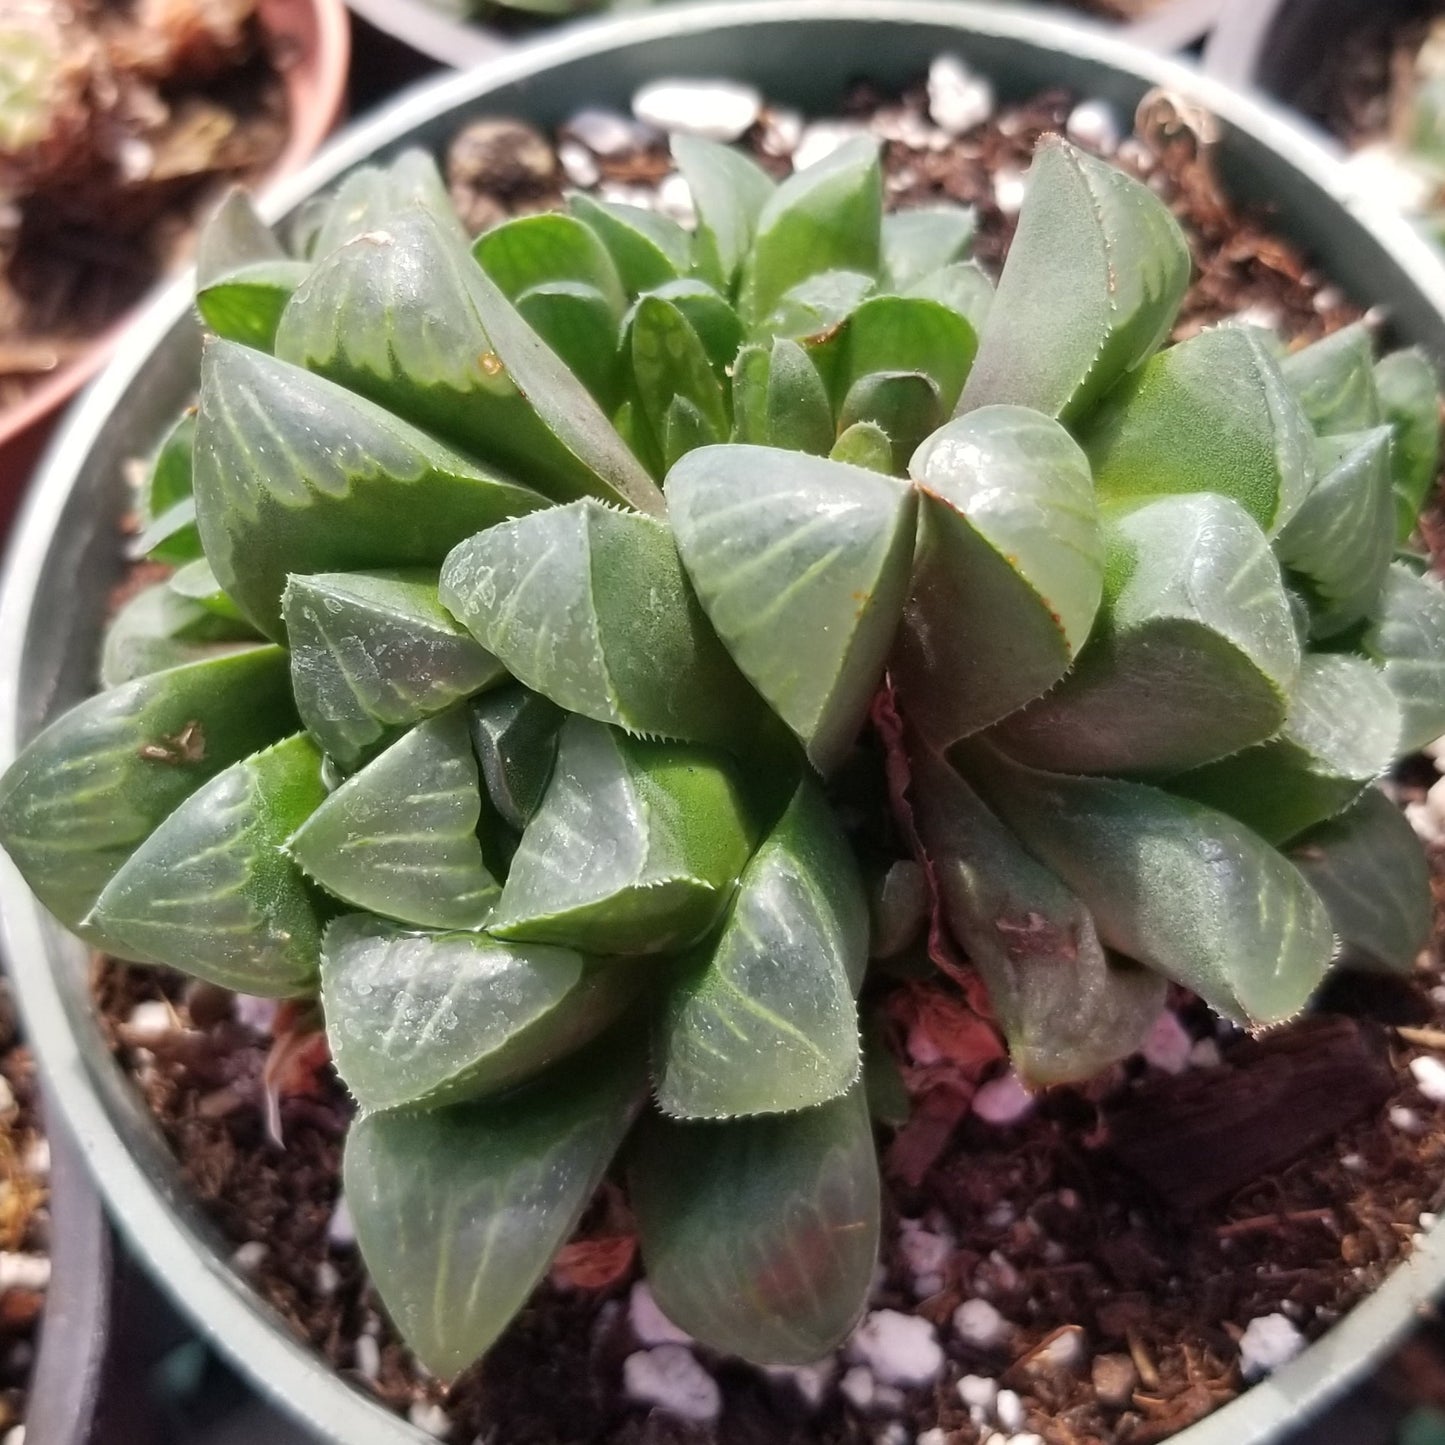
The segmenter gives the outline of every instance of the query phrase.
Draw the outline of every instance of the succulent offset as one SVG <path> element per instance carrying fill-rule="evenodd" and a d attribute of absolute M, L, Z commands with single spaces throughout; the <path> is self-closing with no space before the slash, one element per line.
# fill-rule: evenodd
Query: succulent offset
<path fill-rule="evenodd" d="M 1165 205 L 1132 179 L 1056 140 L 1043 143 L 998 289 L 968 257 L 973 218 L 949 206 L 884 215 L 878 148 L 861 139 L 778 185 L 740 153 L 681 137 L 673 145 L 701 217 L 697 229 L 586 196 L 467 241 L 425 156 L 358 172 L 299 220 L 290 253 L 233 197 L 204 238 L 197 305 L 209 331 L 197 407 L 162 445 L 143 498 L 137 552 L 177 569 L 117 613 L 104 644 L 101 692 L 35 738 L 0 783 L 0 839 L 46 906 L 94 947 L 261 995 L 320 998 L 335 1066 L 359 1106 L 345 1156 L 345 1188 L 365 1259 L 395 1320 L 426 1366 L 450 1376 L 487 1349 L 541 1278 L 608 1170 L 624 1166 L 649 1280 L 665 1312 L 705 1344 L 769 1364 L 812 1362 L 845 1337 L 864 1306 L 878 1248 L 879 1177 L 862 1075 L 858 1002 L 872 951 L 918 950 L 929 905 L 981 975 L 1018 1072 L 1039 1085 L 1084 1078 L 1137 1049 L 1173 980 L 1252 1028 L 1298 1014 L 1336 957 L 1405 971 L 1429 930 L 1425 865 L 1410 830 L 1373 781 L 1445 727 L 1445 594 L 1405 546 L 1439 463 L 1435 377 L 1417 352 L 1375 358 L 1359 326 L 1292 353 L 1264 331 L 1226 325 L 1166 347 L 1190 274 L 1187 244 Z M 897 815 L 860 823 L 857 782 L 887 768 Z"/>

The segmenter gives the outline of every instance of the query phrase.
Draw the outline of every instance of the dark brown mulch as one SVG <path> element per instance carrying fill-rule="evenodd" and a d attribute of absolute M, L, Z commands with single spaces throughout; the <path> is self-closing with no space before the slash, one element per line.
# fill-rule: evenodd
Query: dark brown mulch
<path fill-rule="evenodd" d="M 1445 1174 L 1445 1135 L 1408 1071 L 1415 1049 L 1386 1025 L 1400 1020 L 1445 1029 L 1445 1011 L 1420 983 L 1337 991 L 1355 1016 L 1314 1025 L 1315 1099 L 1348 1094 L 1346 1118 L 1282 1106 L 1288 1117 L 1249 1135 L 1275 1152 L 1248 1156 L 1260 1179 L 1179 1204 L 1179 1163 L 1145 1158 L 1148 1112 L 1219 1134 L 1219 1118 L 1196 1098 L 1203 1073 L 1172 1082 L 1134 1063 L 1083 1089 L 1053 1090 L 1019 1126 L 1001 1131 L 969 1117 L 919 1187 L 890 1184 L 881 1305 L 921 1312 L 938 1322 L 951 1360 L 942 1383 L 905 1401 L 914 1428 L 944 1427 L 950 1445 L 974 1445 L 982 1433 L 967 1419 L 951 1382 L 967 1371 L 999 1376 L 1025 1399 L 1029 1426 L 1052 1445 L 1149 1445 L 1239 1392 L 1236 1338 L 1250 1318 L 1281 1311 L 1316 1335 L 1366 1293 L 1408 1252 L 1422 1212 L 1434 1209 Z M 350 1244 L 330 1236 L 348 1103 L 332 1074 L 322 1074 L 318 1094 L 282 1104 L 283 1152 L 266 1138 L 260 1072 L 267 1035 L 232 1018 L 215 992 L 155 971 L 102 963 L 96 992 L 114 1041 L 179 1155 L 185 1177 L 242 1256 L 262 1294 L 341 1371 L 396 1409 L 438 1401 L 453 1422 L 451 1440 L 502 1439 L 512 1445 L 862 1445 L 880 1426 L 834 1396 L 809 1416 L 792 1390 L 733 1363 L 710 1361 L 726 1399 L 721 1424 L 705 1428 L 629 1408 L 620 1396 L 621 1361 L 635 1345 L 625 1318 L 625 1282 L 599 1292 L 543 1287 L 483 1364 L 447 1391 L 418 1372 L 384 1320 Z M 1361 315 L 1259 218 L 1237 215 L 1217 194 L 1199 141 L 1161 101 L 1146 117 L 1147 144 L 1130 143 L 1121 158 L 1169 199 L 1189 231 L 1198 267 L 1179 330 L 1247 311 L 1303 341 Z M 1064 125 L 1072 99 L 1057 91 L 1001 113 L 989 126 L 940 152 L 889 142 L 886 157 L 890 201 L 905 205 L 944 194 L 979 207 L 981 259 L 993 266 L 1005 252 L 1013 224 L 994 201 L 994 174 L 1025 169 L 1037 137 Z M 915 1304 L 893 1226 L 898 1216 L 927 1217 L 959 1242 L 940 1293 Z M 1103 1405 L 1088 1371 L 1043 1368 L 1039 1349 L 1060 1331 L 1083 1329 L 1090 1354 L 1127 1357 L 1139 1380 L 1126 1405 Z M 1285 1033 L 1261 1046 L 1234 1040 L 1214 1078 L 1225 1110 L 1307 1035 Z M 1015 1327 L 998 1351 L 971 1351 L 946 1326 L 955 1305 L 974 1295 L 988 1295 Z M 137 1003 L 165 998 L 174 1006 L 177 1030 L 142 1046 L 126 1025 Z M 602 164 L 608 179 L 658 180 L 660 157 L 644 154 Z M 849 109 L 885 122 L 893 108 L 860 91 Z M 1213 1023 L 1196 1006 L 1187 1019 L 1199 1038 L 1212 1036 Z M 1408 1128 L 1388 1122 L 1388 1110 L 1410 1110 Z M 1445 901 L 1445 869 L 1435 856 L 1437 896 Z M 1408 785 L 1417 798 L 1429 772 L 1419 771 Z M 517 209 L 536 204 L 535 190 L 515 197 Z M 916 93 L 902 104 L 919 115 Z"/>

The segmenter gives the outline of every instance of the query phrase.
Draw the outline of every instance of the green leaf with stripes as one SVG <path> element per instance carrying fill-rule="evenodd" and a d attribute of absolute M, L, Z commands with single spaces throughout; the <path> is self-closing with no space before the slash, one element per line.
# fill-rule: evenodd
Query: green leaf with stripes
<path fill-rule="evenodd" d="M 1383 417 L 1373 372 L 1373 346 L 1369 329 L 1358 321 L 1284 357 L 1281 367 L 1286 383 L 1299 400 L 1312 428 L 1322 437 L 1370 430 L 1380 425 Z"/>
<path fill-rule="evenodd" d="M 383 229 L 398 215 L 415 208 L 424 209 L 465 243 L 462 227 L 432 155 L 414 147 L 400 153 L 386 166 L 364 166 L 349 173 L 330 199 L 310 244 L 302 249 L 307 256 L 320 260 L 360 236 Z"/>
<path fill-rule="evenodd" d="M 268 352 L 273 349 L 281 316 L 295 291 L 310 272 L 310 262 L 283 258 L 255 261 L 222 272 L 197 287 L 196 306 L 202 321 L 216 336 Z"/>
<path fill-rule="evenodd" d="M 1378 611 L 1363 635 L 1361 651 L 1381 666 L 1386 682 L 1399 704 L 1402 716 L 1396 752 L 1403 757 L 1445 734 L 1445 593 L 1438 581 L 1415 574 L 1406 564 L 1395 561 L 1388 569 Z"/>
<path fill-rule="evenodd" d="M 297 735 L 224 769 L 178 806 L 127 860 L 102 891 L 87 921 L 124 958 L 167 966 L 245 994 L 288 997 L 314 993 L 320 960 L 321 924 L 300 870 L 283 854 L 282 845 L 325 798 L 320 753 L 305 735 Z"/>
<path fill-rule="evenodd" d="M 1414 532 L 1420 512 L 1440 470 L 1440 403 L 1437 374 L 1430 360 L 1418 349 L 1393 352 L 1375 366 L 1374 379 L 1384 421 L 1391 426 L 1393 437 L 1391 467 L 1396 513 L 1396 539 L 1403 542 Z"/>
<path fill-rule="evenodd" d="M 880 1184 L 871 1124 L 861 1084 L 839 1100 L 787 1116 L 717 1122 L 677 1122 L 653 1116 L 645 1120 L 630 1160 L 629 1177 L 647 1279 L 664 1314 L 707 1347 L 764 1365 L 812 1364 L 840 1345 L 865 1309 L 877 1259 L 880 1224 Z"/>
<path fill-rule="evenodd" d="M 769 345 L 748 345 L 738 355 L 733 378 L 734 427 L 732 441 L 746 445 L 765 445 L 823 456 L 833 447 L 836 433 L 833 410 L 823 378 L 805 349 L 793 340 L 780 336 Z"/>
<path fill-rule="evenodd" d="M 657 1101 L 664 1112 L 675 1117 L 716 1119 L 807 1109 L 842 1095 L 855 1081 L 861 1064 L 855 998 L 868 958 L 869 920 L 861 879 L 845 838 L 816 785 L 806 781 L 741 873 L 733 905 L 719 932 L 679 964 L 664 993 L 654 1032 L 653 1065 Z"/>
<path fill-rule="evenodd" d="M 920 206 L 894 211 L 884 216 L 881 229 L 882 267 L 890 289 L 900 293 L 951 264 L 965 260 L 976 231 L 977 217 L 971 208 L 948 206 Z"/>
<path fill-rule="evenodd" d="M 632 378 L 641 407 L 657 439 L 664 467 L 669 467 L 691 446 L 724 441 L 729 433 L 730 421 L 726 397 L 705 349 L 695 330 L 677 307 L 655 295 L 642 296 L 627 319 L 624 344 L 630 356 Z M 698 417 L 701 442 L 686 443 L 670 423 L 671 410 L 681 401 Z"/>
<path fill-rule="evenodd" d="M 520 833 L 532 818 L 550 780 L 556 756 L 558 734 L 566 715 L 546 698 L 516 683 L 490 692 L 474 701 L 468 711 L 472 742 L 480 764 L 484 784 L 493 807 L 508 825 Z"/>
<path fill-rule="evenodd" d="M 505 671 L 438 603 L 436 572 L 374 571 L 291 576 L 283 597 L 283 616 L 290 645 L 293 688 L 304 725 L 325 751 L 348 769 L 400 729 L 505 680 Z"/>
<path fill-rule="evenodd" d="M 572 716 L 561 728 L 556 761 L 541 803 L 525 829 L 489 930 L 501 939 L 557 944 L 597 955 L 674 952 L 693 943 L 717 921 L 749 856 L 750 834 L 736 774 L 725 757 L 700 748 L 638 740 L 590 720 Z"/>
<path fill-rule="evenodd" d="M 480 783 L 463 713 L 457 708 L 419 723 L 336 789 L 290 838 L 287 850 L 313 880 L 345 903 L 407 923 L 446 929 L 475 929 L 486 924 L 501 889 L 486 864 L 478 832 L 481 815 Z"/>
<path fill-rule="evenodd" d="M 159 582 L 139 592 L 121 607 L 107 626 L 102 647 L 100 679 L 103 688 L 112 688 L 148 674 L 206 659 L 256 640 L 254 629 L 213 612 L 192 599 L 179 596 L 167 582 Z"/>
<path fill-rule="evenodd" d="M 731 288 L 753 241 L 758 219 L 776 188 L 771 178 L 750 158 L 738 150 L 698 137 L 675 133 L 670 140 L 672 154 L 686 181 L 698 214 L 697 245 L 709 249 L 725 285 Z"/>
<path fill-rule="evenodd" d="M 568 196 L 568 207 L 574 217 L 592 231 L 613 260 L 625 292 L 632 297 L 687 275 L 691 268 L 692 242 L 687 232 L 674 222 L 654 211 L 630 205 L 598 200 L 582 192 Z"/>
<path fill-rule="evenodd" d="M 472 249 L 477 261 L 507 297 L 515 303 L 521 295 L 537 286 L 561 281 L 584 285 L 604 299 L 615 320 L 620 321 L 628 302 L 616 265 L 594 230 L 572 215 L 551 212 L 514 218 L 480 235 Z"/>

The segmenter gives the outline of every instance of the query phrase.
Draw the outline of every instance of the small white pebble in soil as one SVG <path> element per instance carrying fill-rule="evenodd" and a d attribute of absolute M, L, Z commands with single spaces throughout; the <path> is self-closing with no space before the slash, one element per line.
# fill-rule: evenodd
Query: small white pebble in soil
<path fill-rule="evenodd" d="M 916 1439 L 916 1445 L 949 1445 L 949 1439 L 948 1432 L 939 1427 L 934 1427 L 919 1434 Z"/>
<path fill-rule="evenodd" d="M 594 154 L 605 157 L 616 156 L 635 149 L 646 139 L 646 133 L 638 124 L 615 112 L 596 108 L 586 108 L 575 113 L 562 128 L 563 134 L 579 142 Z"/>
<path fill-rule="evenodd" d="M 1365 1167 L 1363 1157 L 1356 1153 L 1351 1153 L 1341 1157 L 1340 1163 L 1343 1168 L 1352 1172 L 1359 1172 Z"/>
<path fill-rule="evenodd" d="M 1111 155 L 1119 145 L 1122 131 L 1118 115 L 1109 103 L 1101 100 L 1087 100 L 1076 105 L 1066 120 L 1065 131 L 1068 138 L 1081 146 L 1104 155 Z"/>
<path fill-rule="evenodd" d="M 48 1288 L 51 1272 L 50 1260 L 45 1256 L 6 1251 L 0 1253 L 0 1295 L 12 1289 L 41 1292 Z"/>
<path fill-rule="evenodd" d="M 601 199 L 610 203 L 627 205 L 646 210 L 656 209 L 657 201 L 657 193 L 655 189 L 621 182 L 605 181 L 600 184 L 597 192 Z"/>
<path fill-rule="evenodd" d="M 408 1420 L 416 1428 L 438 1439 L 445 1440 L 450 1434 L 453 1422 L 444 1409 L 438 1404 L 420 1401 L 412 1403 L 408 1411 Z"/>
<path fill-rule="evenodd" d="M 853 1333 L 848 1344 L 849 1358 L 870 1368 L 876 1377 L 886 1383 L 903 1387 L 921 1386 L 932 1382 L 942 1372 L 944 1357 L 933 1324 L 924 1318 L 888 1309 L 870 1312 Z"/>
<path fill-rule="evenodd" d="M 961 1303 L 953 1314 L 953 1326 L 957 1335 L 966 1343 L 980 1349 L 990 1349 L 1002 1343 L 1009 1333 L 1009 1324 L 996 1308 L 986 1300 L 972 1299 Z"/>
<path fill-rule="evenodd" d="M 1412 1060 L 1409 1067 L 1417 1088 L 1426 1099 L 1435 1104 L 1445 1103 L 1445 1064 L 1433 1056 L 1425 1055 Z"/>
<path fill-rule="evenodd" d="M 1112 1408 L 1121 1409 L 1129 1405 L 1139 1381 L 1137 1368 L 1130 1355 L 1122 1353 L 1112 1353 L 1095 1356 L 1091 1366 L 1091 1378 L 1096 1397 L 1103 1404 Z"/>
<path fill-rule="evenodd" d="M 1426 794 L 1425 803 L 1426 808 L 1438 823 L 1445 824 L 1445 778 L 1441 778 L 1433 784 Z"/>
<path fill-rule="evenodd" d="M 850 140 L 866 133 L 866 128 L 858 122 L 822 122 L 806 125 L 793 152 L 793 164 L 795 169 L 802 170 L 824 159 Z"/>
<path fill-rule="evenodd" d="M 333 1249 L 345 1249 L 354 1246 L 356 1239 L 348 1205 L 344 1195 L 339 1195 L 327 1226 L 326 1234 L 328 1243 Z"/>
<path fill-rule="evenodd" d="M 356 1370 L 368 1381 L 375 1382 L 379 1377 L 381 1365 L 381 1354 L 379 1342 L 372 1335 L 362 1334 L 357 1337 L 354 1348 L 354 1362 Z"/>
<path fill-rule="evenodd" d="M 1173 1011 L 1166 1008 L 1160 1013 L 1144 1039 L 1141 1052 L 1150 1065 L 1172 1075 L 1182 1073 L 1188 1066 L 1193 1040 Z"/>
<path fill-rule="evenodd" d="M 37 1137 L 25 1153 L 22 1162 L 23 1171 L 33 1178 L 42 1179 L 48 1178 L 51 1170 L 51 1156 L 49 1142 L 42 1137 Z"/>
<path fill-rule="evenodd" d="M 715 80 L 680 80 L 660 79 L 643 86 L 633 97 L 632 110 L 639 121 L 666 132 L 685 132 L 723 143 L 730 143 L 740 138 L 757 120 L 762 107 L 762 98 L 757 89 L 731 81 Z"/>
<path fill-rule="evenodd" d="M 1004 1200 L 994 1205 L 986 1217 L 985 1222 L 991 1229 L 1001 1229 L 1006 1228 L 1013 1223 L 1016 1217 L 1016 1210 L 1010 1201 Z"/>
<path fill-rule="evenodd" d="M 1419 1228 L 1424 1231 L 1427 1231 L 1434 1228 L 1438 1221 L 1438 1217 L 1434 1212 L 1427 1211 L 1420 1214 L 1418 1222 Z"/>
<path fill-rule="evenodd" d="M 24 1424 L 20 1424 L 9 1429 L 0 1441 L 0 1445 L 24 1445 L 26 1434 L 26 1428 Z"/>
<path fill-rule="evenodd" d="M 581 188 L 589 188 L 597 184 L 600 177 L 600 171 L 592 152 L 579 142 L 572 140 L 563 140 L 557 148 L 558 160 L 565 175 L 570 183 Z"/>
<path fill-rule="evenodd" d="M 1405 805 L 1404 812 L 1406 819 L 1418 837 L 1429 846 L 1445 842 L 1445 829 L 1427 804 L 1420 802 L 1410 802 Z"/>
<path fill-rule="evenodd" d="M 902 1220 L 899 1241 L 899 1251 L 906 1266 L 913 1277 L 915 1292 L 920 1298 L 935 1293 L 942 1284 L 936 1284 L 931 1288 L 923 1288 L 924 1283 L 940 1279 L 945 1272 L 956 1247 L 952 1236 L 924 1229 L 920 1220 Z"/>
<path fill-rule="evenodd" d="M 1401 1106 L 1392 1106 L 1388 1113 L 1388 1118 L 1391 1125 L 1402 1132 L 1411 1135 L 1419 1135 L 1423 1130 L 1423 1125 L 1418 1115 L 1411 1110 Z"/>
<path fill-rule="evenodd" d="M 1221 1064 L 1222 1058 L 1218 1043 L 1213 1039 L 1200 1039 L 1190 1048 L 1189 1061 L 1191 1067 L 1201 1069 L 1215 1068 Z"/>
<path fill-rule="evenodd" d="M 821 1406 L 837 1373 L 837 1359 L 831 1356 L 811 1365 L 770 1367 L 765 1370 L 766 1375 L 773 1381 L 791 1386 L 809 1409 L 816 1409 Z"/>
<path fill-rule="evenodd" d="M 692 192 L 685 178 L 680 173 L 671 173 L 660 181 L 657 192 L 657 209 L 664 215 L 689 228 L 695 225 L 697 217 Z"/>
<path fill-rule="evenodd" d="M 764 154 L 777 157 L 791 156 L 796 149 L 804 131 L 804 120 L 799 112 L 786 108 L 766 107 L 759 119 L 759 146 Z"/>
<path fill-rule="evenodd" d="M 958 1380 L 956 1388 L 961 1401 L 971 1411 L 978 1411 L 986 1415 L 992 1415 L 998 1393 L 998 1385 L 996 1380 L 985 1376 L 966 1374 Z"/>
<path fill-rule="evenodd" d="M 1331 285 L 1326 285 L 1314 294 L 1312 305 L 1317 312 L 1323 314 L 1338 309 L 1347 303 L 1347 299 L 1344 293 L 1338 287 Z"/>
<path fill-rule="evenodd" d="M 233 1000 L 233 1014 L 237 1022 L 243 1026 L 263 1035 L 268 1035 L 272 1032 L 278 1007 L 277 999 L 238 994 Z"/>
<path fill-rule="evenodd" d="M 956 55 L 946 54 L 937 57 L 930 65 L 927 84 L 929 114 L 934 123 L 951 135 L 960 135 L 986 122 L 993 114 L 995 102 L 993 89 L 989 81 L 970 70 Z"/>
<path fill-rule="evenodd" d="M 994 200 L 1000 211 L 1006 216 L 1015 216 L 1021 211 L 1026 189 L 1024 174 L 1011 168 L 1001 167 L 994 175 Z"/>
<path fill-rule="evenodd" d="M 1011 1390 L 1000 1390 L 995 1405 L 995 1416 L 999 1425 L 1004 1429 L 1013 1432 L 1018 1430 L 1024 1425 L 1025 1413 L 1021 1398 L 1017 1393 Z"/>
<path fill-rule="evenodd" d="M 870 1409 L 873 1404 L 876 1391 L 874 1378 L 871 1371 L 865 1366 L 857 1365 L 846 1371 L 839 1385 L 839 1390 L 846 1400 L 859 1410 L 864 1411 Z"/>
<path fill-rule="evenodd" d="M 1305 1340 L 1297 1327 L 1281 1313 L 1275 1313 L 1255 1318 L 1249 1322 L 1239 1343 L 1241 1372 L 1247 1381 L 1257 1380 L 1293 1359 L 1304 1348 Z"/>
<path fill-rule="evenodd" d="M 692 1345 L 692 1337 L 672 1322 L 659 1307 L 648 1284 L 644 1281 L 638 1281 L 631 1290 L 628 1310 L 630 1326 L 639 1343 L 645 1346 L 669 1344 Z"/>
<path fill-rule="evenodd" d="M 1343 163 L 1343 171 L 1354 189 L 1370 204 L 1408 212 L 1421 211 L 1428 203 L 1434 186 L 1420 170 L 1403 162 L 1396 147 L 1392 144 L 1376 143 L 1356 149 Z"/>
<path fill-rule="evenodd" d="M 1087 1350 L 1084 1332 L 1080 1327 L 1066 1327 L 1053 1337 L 1039 1353 L 1040 1361 L 1057 1370 L 1073 1372 L 1079 1369 L 1087 1357 Z"/>
<path fill-rule="evenodd" d="M 10 1082 L 4 1076 L 0 1074 L 0 1116 L 9 1116 L 17 1111 L 17 1103 Z"/>
<path fill-rule="evenodd" d="M 234 1251 L 231 1257 L 231 1263 L 234 1269 L 242 1273 L 251 1273 L 259 1269 L 267 1254 L 267 1247 L 264 1242 L 252 1240 L 243 1244 Z"/>
<path fill-rule="evenodd" d="M 1007 1439 L 1006 1445 L 1045 1445 L 1043 1437 L 1031 1432 L 1011 1434 Z"/>
<path fill-rule="evenodd" d="M 339 1288 L 341 1283 L 340 1272 L 330 1260 L 323 1260 L 318 1265 L 316 1271 L 316 1289 L 320 1295 L 327 1297 L 335 1294 Z"/>
<path fill-rule="evenodd" d="M 129 1041 L 139 1046 L 158 1041 L 176 1032 L 178 1025 L 170 1005 L 165 1000 L 150 1000 L 136 1004 L 127 1020 L 127 1032 Z"/>
<path fill-rule="evenodd" d="M 1034 1099 L 1012 1070 L 983 1084 L 974 1095 L 971 1107 L 974 1114 L 985 1122 L 999 1126 L 1005 1126 L 1020 1122 L 1032 1111 Z"/>
<path fill-rule="evenodd" d="M 882 1428 L 874 1438 L 878 1445 L 908 1445 L 912 1438 L 909 1432 L 900 1422 L 894 1421 Z"/>
<path fill-rule="evenodd" d="M 628 1356 L 623 1365 L 624 1388 L 629 1399 L 658 1408 L 681 1419 L 704 1423 L 716 1420 L 721 1410 L 721 1392 L 716 1382 L 686 1347 L 676 1344 L 667 1344 Z"/>

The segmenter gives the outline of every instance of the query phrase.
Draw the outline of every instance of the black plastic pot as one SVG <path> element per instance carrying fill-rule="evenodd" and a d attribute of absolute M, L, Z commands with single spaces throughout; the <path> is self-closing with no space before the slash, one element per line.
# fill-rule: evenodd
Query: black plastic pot
<path fill-rule="evenodd" d="M 865 76 L 886 90 L 912 83 L 939 52 L 953 51 L 990 78 L 1005 101 L 1061 85 L 1132 114 L 1144 95 L 1159 87 L 1214 114 L 1221 124 L 1216 158 L 1223 183 L 1242 200 L 1269 203 L 1279 230 L 1301 241 L 1336 282 L 1363 301 L 1389 308 L 1398 338 L 1445 359 L 1445 263 L 1403 220 L 1355 203 L 1335 159 L 1287 118 L 1177 63 L 1148 54 L 1101 27 L 1065 23 L 1027 7 L 909 0 L 749 0 L 733 5 L 673 6 L 583 27 L 510 53 L 483 69 L 438 80 L 346 133 L 301 176 L 269 197 L 264 210 L 278 220 L 358 163 L 418 144 L 440 150 L 460 125 L 479 114 L 504 112 L 550 127 L 585 105 L 625 108 L 639 83 L 662 76 L 734 76 L 811 115 L 833 114 L 850 83 Z M 348 1384 L 296 1338 L 227 1262 L 230 1251 L 184 1187 L 178 1166 L 143 1102 L 105 1047 L 87 985 L 87 951 L 42 910 L 7 860 L 0 860 L 0 931 L 34 1047 L 114 1213 L 136 1251 L 206 1336 L 264 1391 L 334 1445 L 425 1445 L 425 1437 Z M 115 525 L 126 505 L 125 462 L 150 448 L 194 389 L 199 348 L 187 281 L 160 299 L 76 412 L 48 456 L 13 544 L 0 593 L 0 768 L 51 717 L 91 691 L 108 590 L 124 568 Z M 1440 1230 L 1378 1291 L 1299 1358 L 1210 1418 L 1175 1437 L 1174 1445 L 1259 1445 L 1277 1441 L 1379 1358 L 1445 1281 L 1445 1230 Z"/>

